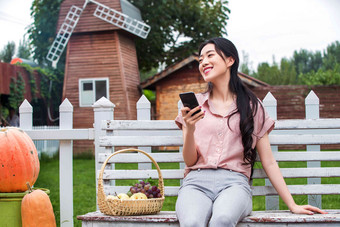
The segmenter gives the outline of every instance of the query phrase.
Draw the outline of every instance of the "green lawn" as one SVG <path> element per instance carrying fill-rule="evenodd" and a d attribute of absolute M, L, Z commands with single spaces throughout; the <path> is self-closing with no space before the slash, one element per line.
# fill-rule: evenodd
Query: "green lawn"
<path fill-rule="evenodd" d="M 74 226 L 81 226 L 81 222 L 76 219 L 76 216 L 92 211 L 96 211 L 95 174 L 95 159 L 88 156 L 83 157 L 75 157 L 73 163 L 73 171 L 74 219 Z M 36 188 L 48 188 L 51 192 L 50 197 L 56 217 L 57 225 L 60 226 L 59 197 L 59 162 L 58 158 L 49 159 L 43 157 L 39 164 L 41 168 L 38 180 L 35 185 Z M 323 209 L 340 209 L 340 195 L 325 195 L 322 197 Z M 264 196 L 258 196 L 253 198 L 253 210 L 265 210 L 265 200 Z M 166 197 L 163 207 L 163 210 L 175 210 L 176 197 Z M 306 162 L 297 162 L 293 163 L 280 163 L 280 167 L 284 168 L 291 167 L 302 167 L 306 166 Z M 168 169 L 173 168 L 175 169 L 179 167 L 179 163 L 159 163 L 161 169 Z M 118 169 L 137 169 L 137 164 L 122 164 L 115 167 Z M 293 196 L 298 204 L 307 204 L 307 196 Z M 340 167 L 340 162 L 322 162 L 322 166 L 326 167 Z M 288 179 L 286 184 L 304 183 L 308 181 L 305 179 Z M 326 178 L 321 181 L 328 184 L 333 183 L 340 184 L 340 178 L 326 179 Z M 179 180 L 165 180 L 165 186 L 174 186 L 179 185 Z M 117 181 L 117 185 L 130 185 L 136 181 Z M 264 185 L 264 179 L 255 179 L 253 185 Z M 280 209 L 287 209 L 286 205 L 280 199 Z M 261 168 L 261 165 L 257 165 L 257 168 Z"/>
<path fill-rule="evenodd" d="M 89 159 L 75 158 L 73 162 L 73 192 L 74 220 L 75 226 L 81 226 L 81 222 L 76 219 L 77 215 L 85 214 L 85 213 L 96 210 L 96 200 L 95 163 L 95 159 Z M 55 158 L 50 160 L 46 159 L 40 161 L 40 173 L 37 181 L 34 187 L 48 188 L 50 191 L 50 197 L 53 207 L 56 218 L 57 225 L 60 226 L 60 215 L 59 192 L 59 160 Z"/>

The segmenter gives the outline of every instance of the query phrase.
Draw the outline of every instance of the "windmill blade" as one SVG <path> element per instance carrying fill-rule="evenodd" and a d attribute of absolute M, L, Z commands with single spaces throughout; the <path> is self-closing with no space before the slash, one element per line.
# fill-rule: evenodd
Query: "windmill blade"
<path fill-rule="evenodd" d="M 150 26 L 144 23 L 143 22 L 130 17 L 127 15 L 115 10 L 95 1 L 92 0 L 90 1 L 98 5 L 93 15 L 98 18 L 103 20 L 127 31 L 140 37 L 145 39 L 147 36 L 150 30 Z"/>
<path fill-rule="evenodd" d="M 73 5 L 70 9 L 66 16 L 62 25 L 51 47 L 50 48 L 48 53 L 46 57 L 48 60 L 52 62 L 52 67 L 56 68 L 57 63 L 70 38 L 73 31 L 77 24 L 83 9 Z"/>

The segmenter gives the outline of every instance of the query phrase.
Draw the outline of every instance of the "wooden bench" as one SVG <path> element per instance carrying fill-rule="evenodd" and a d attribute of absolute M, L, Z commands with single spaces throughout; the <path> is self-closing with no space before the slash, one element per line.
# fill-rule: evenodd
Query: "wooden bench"
<path fill-rule="evenodd" d="M 286 180 L 290 178 L 303 178 L 302 183 L 297 183 L 287 186 L 293 195 L 308 195 L 308 199 L 302 203 L 321 206 L 321 201 L 325 195 L 331 195 L 332 200 L 340 201 L 340 151 L 320 151 L 320 145 L 340 145 L 340 119 L 316 119 L 314 120 L 278 120 L 274 130 L 269 136 L 275 158 L 279 162 L 289 162 L 291 168 L 286 167 L 281 169 L 283 175 Z M 164 150 L 151 153 L 152 157 L 160 164 L 163 177 L 165 181 L 165 192 L 166 200 L 171 197 L 176 197 L 181 179 L 183 179 L 183 169 L 184 165 L 181 151 L 182 141 L 182 133 L 173 121 L 160 120 L 156 121 L 147 120 L 139 121 L 108 120 L 103 122 L 101 127 L 102 133 L 99 139 L 100 146 L 105 148 L 104 152 L 100 153 L 97 158 L 98 163 L 103 163 L 115 147 L 136 147 L 150 153 L 153 148 Z M 130 186 L 115 186 L 115 184 L 122 184 L 122 180 L 144 179 L 151 178 L 158 179 L 157 171 L 151 167 L 150 161 L 146 156 L 136 153 L 123 153 L 115 156 L 108 162 L 112 165 L 104 173 L 106 195 L 116 192 L 127 192 Z M 340 226 L 340 207 L 332 207 L 327 214 L 301 215 L 293 214 L 287 210 L 269 210 L 274 208 L 269 207 L 264 211 L 254 211 L 240 222 L 237 226 L 286 226 L 290 225 L 307 226 L 313 224 L 317 226 Z M 163 211 L 155 215 L 131 216 L 108 216 L 96 211 L 76 217 L 82 221 L 82 227 L 107 226 L 180 226 L 174 211 Z M 252 188 L 254 196 L 266 196 L 266 203 L 268 207 L 268 201 L 274 201 L 272 206 L 277 209 L 278 199 L 276 191 L 267 181 L 265 172 L 261 169 L 255 169 L 253 176 L 254 180 Z M 116 170 L 115 165 L 119 163 L 138 163 L 139 170 Z M 284 145 L 307 145 L 307 150 L 278 151 L 278 147 Z M 177 163 L 178 169 L 169 169 L 161 163 Z M 168 179 L 177 179 L 179 186 L 170 186 L 166 184 Z M 165 147 L 176 148 L 180 151 L 168 151 Z M 297 167 L 294 162 L 298 162 L 301 167 Z M 328 204 L 323 203 L 323 207 L 328 208 Z M 327 167 L 330 162 L 333 166 Z M 262 185 L 258 186 L 262 180 Z"/>

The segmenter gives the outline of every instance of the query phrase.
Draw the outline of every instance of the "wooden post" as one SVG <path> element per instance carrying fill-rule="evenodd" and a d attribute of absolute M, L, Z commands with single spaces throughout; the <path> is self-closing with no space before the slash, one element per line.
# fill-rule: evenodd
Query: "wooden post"
<path fill-rule="evenodd" d="M 272 95 L 269 91 L 263 100 L 263 103 L 266 110 L 269 115 L 273 120 L 277 120 L 277 101 L 273 95 Z M 279 210 L 279 196 L 267 196 L 265 197 L 266 203 L 266 210 Z M 272 152 L 278 152 L 278 147 L 276 144 L 275 146 L 271 146 Z M 265 185 L 267 186 L 271 186 L 270 180 L 267 177 L 265 180 Z"/>
<path fill-rule="evenodd" d="M 114 147 L 111 149 L 105 149 L 104 147 L 100 147 L 99 144 L 99 137 L 104 133 L 101 129 L 101 124 L 103 120 L 113 120 L 114 118 L 114 108 L 115 106 L 111 101 L 104 97 L 102 97 L 93 104 L 94 116 L 94 125 L 93 125 L 95 132 L 95 138 L 94 142 L 95 146 L 95 174 L 96 190 L 97 193 L 98 189 L 98 185 L 97 183 L 98 179 L 98 175 L 101 168 L 102 167 L 98 165 L 99 161 L 99 154 L 102 153 L 106 153 L 113 152 Z M 110 164 L 112 165 L 107 165 L 107 167 L 111 166 L 111 168 L 114 168 L 114 164 Z M 113 185 L 116 183 L 113 181 L 111 182 Z M 104 182 L 104 184 L 106 184 L 110 183 L 110 182 Z M 97 196 L 96 195 L 96 200 L 97 200 Z M 97 201 L 96 202 L 97 205 Z"/>
<path fill-rule="evenodd" d="M 151 104 L 149 100 L 147 99 L 145 95 L 142 95 L 140 99 L 138 101 L 136 105 L 137 111 L 137 120 L 150 120 L 151 118 Z M 138 163 L 138 169 L 150 169 L 152 168 L 152 164 L 150 163 Z M 138 149 L 140 149 L 148 153 L 151 153 L 152 148 L 150 147 L 138 147 Z M 144 155 L 140 153 L 137 154 L 145 156 Z"/>
<path fill-rule="evenodd" d="M 19 119 L 20 123 L 19 124 L 21 129 L 26 130 L 32 130 L 33 124 L 33 109 L 29 102 L 25 99 L 22 103 L 19 108 Z"/>
<path fill-rule="evenodd" d="M 319 99 L 313 91 L 311 90 L 305 100 L 305 109 L 306 119 L 319 119 Z M 321 208 L 322 208 L 322 200 L 321 195 L 308 195 L 308 204 Z M 320 145 L 308 145 L 306 146 L 307 152 L 319 151 L 320 153 Z M 321 184 L 321 178 L 308 178 L 307 180 L 308 184 Z M 310 168 L 320 167 L 320 161 L 310 161 L 312 162 L 307 162 L 307 167 Z"/>
<path fill-rule="evenodd" d="M 60 175 L 60 223 L 62 227 L 73 227 L 73 141 L 69 140 L 60 140 L 60 148 L 59 159 L 60 165 L 59 167 Z M 59 108 L 60 116 L 60 129 L 73 129 L 73 107 L 67 98 L 66 98 L 60 106 Z"/>

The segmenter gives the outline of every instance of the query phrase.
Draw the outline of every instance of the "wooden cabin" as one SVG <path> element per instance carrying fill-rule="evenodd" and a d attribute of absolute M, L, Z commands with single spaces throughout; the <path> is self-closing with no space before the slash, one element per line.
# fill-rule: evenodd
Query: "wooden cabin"
<path fill-rule="evenodd" d="M 152 77 L 141 83 L 141 88 L 156 91 L 156 101 L 153 107 L 153 118 L 159 120 L 170 120 L 175 118 L 178 112 L 177 105 L 179 98 L 179 93 L 184 92 L 192 91 L 196 93 L 202 92 L 206 90 L 207 86 L 198 69 L 198 56 L 193 54 L 187 58 L 166 68 Z M 266 87 L 270 85 L 240 72 L 237 74 L 245 84 L 252 89 L 256 87 Z"/>
<path fill-rule="evenodd" d="M 93 13 L 97 6 L 96 4 L 89 2 L 83 11 L 67 45 L 65 72 L 63 91 L 63 99 L 68 98 L 74 108 L 74 128 L 93 128 L 94 114 L 92 107 L 94 102 L 104 96 L 115 104 L 115 108 L 114 115 L 115 119 L 136 119 L 136 104 L 141 94 L 139 89 L 140 79 L 134 39 L 138 37 L 94 16 Z M 98 0 L 98 2 L 104 5 L 138 20 L 141 20 L 140 11 L 126 0 Z M 74 5 L 82 8 L 85 0 L 65 0 L 61 5 L 59 16 L 57 31 L 58 31 L 71 6 Z M 87 150 L 93 150 L 93 143 L 76 141 L 74 148 L 75 152 Z"/>

